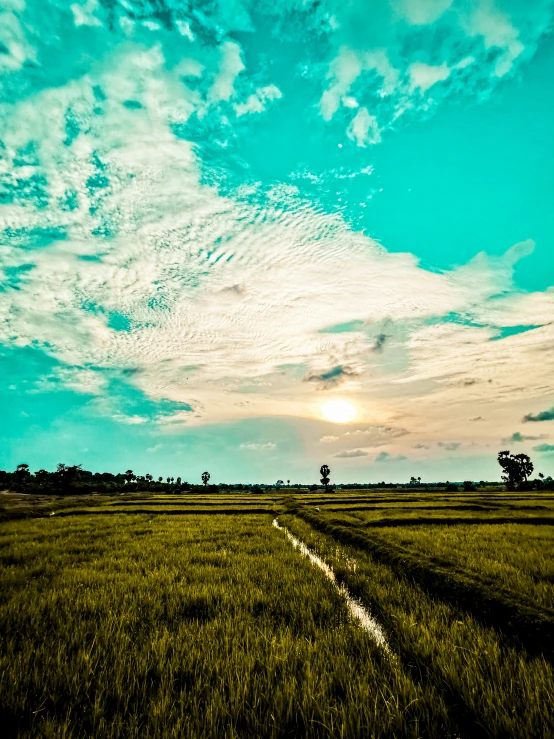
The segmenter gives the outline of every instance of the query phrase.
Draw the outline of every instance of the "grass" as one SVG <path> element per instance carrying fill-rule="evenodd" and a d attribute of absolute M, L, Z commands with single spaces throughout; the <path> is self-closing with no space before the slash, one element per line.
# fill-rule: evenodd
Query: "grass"
<path fill-rule="evenodd" d="M 554 511 L 553 495 L 409 493 L 384 491 L 304 494 L 126 495 L 23 501 L 23 496 L 6 496 L 0 531 L 0 724 L 6 737 L 471 737 L 554 736 L 554 660 L 546 634 L 554 633 L 552 525 L 532 523 Z M 286 526 L 331 564 L 337 577 L 381 623 L 393 652 L 388 657 L 350 617 L 339 591 L 271 525 L 274 510 Z"/>
<path fill-rule="evenodd" d="M 515 596 L 519 601 L 549 609 L 554 606 L 554 531 L 552 526 L 540 526 L 524 524 L 507 523 L 501 525 L 493 524 L 477 527 L 473 525 L 400 527 L 380 530 L 377 535 L 381 541 L 419 553 L 426 559 L 432 558 L 445 564 L 457 567 L 462 563 L 463 569 L 481 580 L 489 580 L 491 588 L 498 588 Z M 554 609 L 551 616 L 554 621 Z"/>
<path fill-rule="evenodd" d="M 533 657 L 520 647 L 513 646 L 505 633 L 489 627 L 451 599 L 437 598 L 400 568 L 390 566 L 377 558 L 363 546 L 337 545 L 337 538 L 314 529 L 313 525 L 295 515 L 288 514 L 280 520 L 321 555 L 333 568 L 337 576 L 383 625 L 392 647 L 402 664 L 416 682 L 428 688 L 433 687 L 441 694 L 456 727 L 453 732 L 463 736 L 512 737 L 548 737 L 554 733 L 554 673 L 551 662 L 543 657 Z"/>
<path fill-rule="evenodd" d="M 0 665 L 1 724 L 6 737 L 142 737 L 421 736 L 439 736 L 448 718 L 440 696 L 416 686 L 408 674 L 390 661 L 355 624 L 350 623 L 342 598 L 324 577 L 315 576 L 310 564 L 296 553 L 283 535 L 271 526 L 271 516 L 161 518 L 120 514 L 106 518 L 37 519 L 4 523 L 1 536 L 2 584 L 0 631 L 3 635 Z"/>

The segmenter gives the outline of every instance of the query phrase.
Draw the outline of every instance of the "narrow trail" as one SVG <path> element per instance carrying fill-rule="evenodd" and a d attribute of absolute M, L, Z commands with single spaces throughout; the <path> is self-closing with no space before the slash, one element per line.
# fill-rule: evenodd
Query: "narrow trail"
<path fill-rule="evenodd" d="M 330 566 L 315 554 L 302 542 L 293 535 L 286 527 L 279 524 L 277 518 L 273 518 L 273 525 L 274 527 L 284 532 L 287 537 L 291 542 L 294 548 L 299 550 L 302 555 L 308 557 L 312 564 L 320 569 L 333 584 L 344 599 L 350 613 L 359 624 L 387 654 L 392 655 L 391 649 L 388 644 L 383 630 L 381 626 L 369 613 L 350 593 L 344 584 L 339 584 L 336 579 L 335 573 Z"/>

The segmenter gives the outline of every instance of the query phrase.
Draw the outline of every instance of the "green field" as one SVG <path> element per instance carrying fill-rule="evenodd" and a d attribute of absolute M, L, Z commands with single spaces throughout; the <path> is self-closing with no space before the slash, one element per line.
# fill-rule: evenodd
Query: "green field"
<path fill-rule="evenodd" d="M 265 494 L 80 496 L 75 498 L 2 495 L 0 635 L 0 726 L 5 737 L 550 737 L 554 735 L 554 494 L 489 492 L 453 494 L 386 490 L 327 493 L 288 491 Z M 350 593 L 382 627 L 388 645 L 384 649 L 348 610 L 345 594 Z M 334 570 L 334 583 L 291 543 L 285 532 L 271 525 L 275 519 Z"/>

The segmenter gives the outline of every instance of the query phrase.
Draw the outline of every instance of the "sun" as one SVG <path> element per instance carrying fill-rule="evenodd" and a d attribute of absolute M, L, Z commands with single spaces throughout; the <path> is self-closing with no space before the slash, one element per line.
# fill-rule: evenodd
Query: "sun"
<path fill-rule="evenodd" d="M 325 419 L 331 422 L 338 423 L 347 423 L 353 420 L 357 414 L 355 407 L 349 402 L 342 400 L 331 400 L 321 405 L 321 411 Z"/>

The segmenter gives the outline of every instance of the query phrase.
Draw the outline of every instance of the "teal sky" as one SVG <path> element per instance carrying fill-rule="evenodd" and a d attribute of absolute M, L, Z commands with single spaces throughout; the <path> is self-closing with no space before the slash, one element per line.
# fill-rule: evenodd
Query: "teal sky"
<path fill-rule="evenodd" d="M 496 453 L 501 447 L 532 454 L 537 471 L 554 475 L 554 71 L 553 0 L 374 0 L 277 1 L 91 0 L 76 2 L 0 0 L 0 468 L 26 462 L 34 469 L 81 462 L 85 468 L 179 476 L 193 482 L 208 468 L 214 481 L 315 481 L 320 464 L 329 463 L 335 482 L 423 479 L 498 479 Z M 336 409 L 350 409 L 346 423 L 337 423 Z"/>

